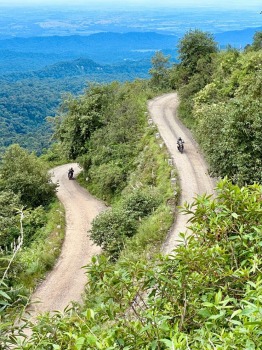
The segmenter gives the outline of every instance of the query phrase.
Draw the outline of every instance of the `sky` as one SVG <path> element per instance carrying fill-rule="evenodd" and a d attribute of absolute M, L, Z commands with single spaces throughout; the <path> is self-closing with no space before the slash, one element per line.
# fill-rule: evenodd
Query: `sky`
<path fill-rule="evenodd" d="M 33 5 L 37 6 L 42 5 L 68 5 L 77 6 L 75 5 L 96 6 L 96 7 L 103 6 L 108 8 L 111 7 L 122 7 L 120 8 L 129 7 L 161 7 L 192 6 L 197 7 L 204 6 L 222 8 L 233 8 L 237 9 L 255 7 L 262 9 L 262 0 L 195 0 L 158 0 L 160 1 L 152 0 L 125 0 L 124 2 L 121 0 L 66 0 L 0 0 L 0 5 L 18 6 Z"/>

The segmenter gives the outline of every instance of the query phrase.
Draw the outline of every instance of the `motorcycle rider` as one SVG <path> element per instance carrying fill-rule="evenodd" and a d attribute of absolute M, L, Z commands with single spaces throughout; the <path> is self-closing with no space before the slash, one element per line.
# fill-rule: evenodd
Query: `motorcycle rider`
<path fill-rule="evenodd" d="M 72 167 L 68 170 L 68 176 L 69 180 L 71 178 L 73 178 L 74 170 Z"/>
<path fill-rule="evenodd" d="M 184 142 L 180 136 L 177 141 L 177 150 L 178 148 L 178 151 L 180 146 L 184 147 L 183 144 Z"/>

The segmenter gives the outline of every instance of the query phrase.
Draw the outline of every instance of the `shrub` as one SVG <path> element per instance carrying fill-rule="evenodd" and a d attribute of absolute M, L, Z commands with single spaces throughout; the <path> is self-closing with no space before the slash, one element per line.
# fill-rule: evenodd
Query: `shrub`
<path fill-rule="evenodd" d="M 2 191 L 0 194 L 0 248 L 10 248 L 9 246 L 14 239 L 18 237 L 20 233 L 19 228 L 19 218 L 17 214 L 18 208 L 21 208 L 22 206 L 19 199 L 19 196 L 14 194 L 12 191 Z"/>
<path fill-rule="evenodd" d="M 95 186 L 97 194 L 104 199 L 107 200 L 111 198 L 113 194 L 120 192 L 124 185 L 125 174 L 124 174 L 122 169 L 118 165 L 113 162 L 102 164 L 99 166 L 92 168 L 91 177 L 94 186 Z"/>
<path fill-rule="evenodd" d="M 142 218 L 151 214 L 159 205 L 161 201 L 160 198 L 159 194 L 158 194 L 154 191 L 147 189 L 137 189 L 130 194 L 130 195 L 125 198 L 122 204 L 124 209 L 125 210 L 129 212 L 130 212 L 134 219 L 137 219 Z"/>
<path fill-rule="evenodd" d="M 49 203 L 54 198 L 56 185 L 52 184 L 50 180 L 50 176 L 42 162 L 33 154 L 29 153 L 18 145 L 14 144 L 8 148 L 3 156 L 2 165 L 0 173 L 1 179 L 1 186 L 3 190 L 12 190 L 15 194 L 20 195 L 21 202 L 28 207 L 35 207 Z"/>
<path fill-rule="evenodd" d="M 132 237 L 136 230 L 136 222 L 129 212 L 125 210 L 121 209 L 110 209 L 101 214 L 93 220 L 91 232 L 90 236 L 93 241 L 98 245 L 102 247 L 102 249 L 110 255 L 112 259 L 116 259 L 123 247 L 126 237 Z"/>

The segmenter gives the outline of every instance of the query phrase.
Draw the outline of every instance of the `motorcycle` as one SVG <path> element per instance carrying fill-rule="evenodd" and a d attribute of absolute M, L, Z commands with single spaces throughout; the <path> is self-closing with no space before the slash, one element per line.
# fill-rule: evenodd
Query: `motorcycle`
<path fill-rule="evenodd" d="M 183 144 L 184 142 L 179 140 L 177 143 L 178 144 L 177 147 L 180 153 L 183 153 L 184 149 L 184 145 Z"/>
<path fill-rule="evenodd" d="M 69 170 L 68 173 L 68 179 L 71 180 L 73 179 L 73 172 L 74 174 L 73 170 Z"/>

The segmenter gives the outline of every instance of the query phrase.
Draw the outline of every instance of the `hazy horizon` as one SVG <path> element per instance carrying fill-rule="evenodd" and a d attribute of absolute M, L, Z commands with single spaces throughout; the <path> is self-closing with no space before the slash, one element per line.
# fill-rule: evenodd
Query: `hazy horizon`
<path fill-rule="evenodd" d="M 92 0 L 88 2 L 81 0 L 74 0 L 76 1 L 68 0 L 0 0 L 0 6 L 11 7 L 21 7 L 30 6 L 34 7 L 41 6 L 64 6 L 62 7 L 69 6 L 81 6 L 89 8 L 118 8 L 122 10 L 126 8 L 127 9 L 141 8 L 145 7 L 149 8 L 158 8 L 193 7 L 205 7 L 222 9 L 223 8 L 233 8 L 237 10 L 242 9 L 258 8 L 262 10 L 261 0 L 252 0 L 248 1 L 248 3 L 244 0 L 220 0 L 218 3 L 217 0 L 180 0 L 176 1 L 168 0 L 162 0 L 159 4 L 152 0 L 126 0 L 124 4 L 119 0 L 100 0 L 96 1 Z"/>

